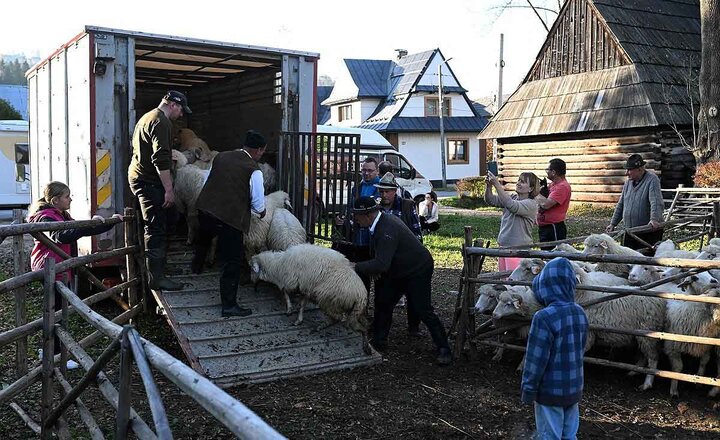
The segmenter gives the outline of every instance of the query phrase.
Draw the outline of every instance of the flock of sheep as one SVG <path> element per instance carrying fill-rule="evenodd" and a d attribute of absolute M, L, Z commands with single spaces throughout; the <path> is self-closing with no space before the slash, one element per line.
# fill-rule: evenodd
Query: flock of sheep
<path fill-rule="evenodd" d="M 720 337 L 720 305 L 633 295 L 613 299 L 584 308 L 590 325 L 607 328 L 655 331 L 714 338 Z M 585 351 L 596 345 L 614 347 L 638 347 L 643 358 L 636 365 L 656 369 L 662 351 L 669 357 L 673 371 L 679 372 L 683 369 L 682 354 L 701 359 L 697 375 L 704 375 L 706 365 L 714 352 L 720 369 L 720 348 L 711 345 L 654 339 L 611 332 L 590 330 Z M 578 285 L 627 288 L 645 285 L 681 274 L 679 269 L 653 266 L 612 263 L 591 263 L 571 261 L 575 271 Z M 483 284 L 477 290 L 479 297 L 475 306 L 476 312 L 491 313 L 497 327 L 502 326 L 504 320 L 520 317 L 529 319 L 540 307 L 530 287 Z M 720 297 L 720 286 L 716 277 L 720 277 L 720 269 L 686 277 L 679 282 L 670 281 L 650 289 L 654 291 Z M 657 245 L 655 257 L 709 259 L 720 259 L 720 239 L 713 239 L 699 252 L 679 250 L 670 239 Z M 586 238 L 584 253 L 591 255 L 612 254 L 643 257 L 639 252 L 620 245 L 608 234 L 595 234 Z M 520 264 L 511 274 L 509 280 L 532 282 L 546 264 L 542 259 L 522 259 Z M 608 295 L 601 292 L 579 289 L 576 292 L 576 302 L 582 305 Z M 639 389 L 646 390 L 652 387 L 654 376 L 649 374 Z M 554 250 L 566 252 L 582 252 L 567 244 L 559 246 Z M 670 390 L 671 397 L 678 397 L 678 380 L 672 380 Z M 515 331 L 518 337 L 527 338 L 529 325 Z M 720 387 L 713 387 L 708 395 L 714 398 L 720 391 Z M 493 359 L 498 361 L 503 354 L 501 348 Z"/>
<path fill-rule="evenodd" d="M 306 243 L 306 233 L 303 226 L 293 213 L 288 194 L 281 191 L 274 191 L 276 184 L 275 171 L 269 164 L 261 163 L 260 168 L 264 177 L 266 215 L 262 218 L 252 214 L 249 232 L 244 237 L 245 254 L 251 268 L 252 282 L 264 281 L 276 285 L 284 298 L 287 316 L 292 313 L 291 293 L 299 293 L 301 300 L 295 325 L 302 323 L 304 309 L 308 301 L 316 303 L 329 319 L 328 326 L 341 321 L 349 328 L 360 333 L 363 338 L 363 348 L 367 354 L 371 353 L 367 333 L 368 324 L 365 318 L 368 294 L 363 283 L 345 256 L 333 250 Z M 176 175 L 174 183 L 177 209 L 186 217 L 188 227 L 188 245 L 195 241 L 198 225 L 196 202 L 209 173 L 212 162 L 217 154 L 190 129 L 181 129 L 178 136 L 180 143 L 179 149 L 172 152 Z M 210 262 L 214 261 L 212 249 Z"/>

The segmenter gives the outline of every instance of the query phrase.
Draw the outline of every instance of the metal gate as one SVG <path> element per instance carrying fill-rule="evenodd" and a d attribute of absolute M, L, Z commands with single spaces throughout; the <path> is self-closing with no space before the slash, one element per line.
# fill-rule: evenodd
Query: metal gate
<path fill-rule="evenodd" d="M 278 164 L 279 188 L 288 193 L 296 215 L 305 227 L 310 240 L 319 239 L 338 241 L 343 239 L 342 234 L 336 230 L 335 219 L 338 215 L 347 215 L 347 207 L 351 191 L 360 181 L 359 152 L 360 136 L 355 134 L 322 134 L 302 132 L 282 133 L 282 140 L 279 151 Z"/>

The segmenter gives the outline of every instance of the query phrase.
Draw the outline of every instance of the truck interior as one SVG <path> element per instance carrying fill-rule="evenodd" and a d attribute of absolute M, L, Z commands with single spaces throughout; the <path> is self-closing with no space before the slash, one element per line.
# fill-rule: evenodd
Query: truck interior
<path fill-rule="evenodd" d="M 274 166 L 281 131 L 282 109 L 282 55 L 265 52 L 253 52 L 231 47 L 210 47 L 206 44 L 202 46 L 174 41 L 166 42 L 155 39 L 147 40 L 137 37 L 135 41 L 135 102 L 136 118 L 155 107 L 167 90 L 178 90 L 186 94 L 192 113 L 176 122 L 177 128 L 190 128 L 214 150 L 225 151 L 241 147 L 247 130 L 254 129 L 262 133 L 269 142 L 265 160 Z"/>

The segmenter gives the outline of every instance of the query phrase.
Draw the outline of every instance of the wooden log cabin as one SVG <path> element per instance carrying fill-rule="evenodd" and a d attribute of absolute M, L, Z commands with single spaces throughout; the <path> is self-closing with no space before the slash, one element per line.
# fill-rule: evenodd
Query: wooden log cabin
<path fill-rule="evenodd" d="M 692 133 L 698 99 L 697 76 L 699 71 L 701 50 L 699 8 L 698 0 L 567 0 L 526 78 L 478 137 L 496 140 L 499 174 L 507 184 L 513 184 L 522 171 L 533 171 L 541 178 L 549 160 L 557 156 L 567 162 L 567 177 L 573 189 L 573 202 L 613 205 L 618 199 L 626 178 L 623 164 L 629 154 L 638 153 L 645 157 L 647 168 L 660 175 L 663 188 L 676 188 L 678 184 L 691 185 L 695 166 L 694 156 L 683 146 L 685 141 L 692 143 Z"/>

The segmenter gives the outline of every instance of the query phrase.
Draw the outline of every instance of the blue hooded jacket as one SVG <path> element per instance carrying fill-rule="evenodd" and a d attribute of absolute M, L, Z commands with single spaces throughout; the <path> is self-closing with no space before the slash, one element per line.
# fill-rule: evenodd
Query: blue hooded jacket
<path fill-rule="evenodd" d="M 545 307 L 534 314 L 528 339 L 525 365 L 522 378 L 522 402 L 527 403 L 537 402 L 543 405 L 565 407 L 578 403 L 582 399 L 583 383 L 583 358 L 588 328 L 588 320 L 582 308 L 575 301 L 576 275 L 569 261 L 564 258 L 555 258 L 548 263 L 533 282 L 532 288 L 538 302 Z"/>

